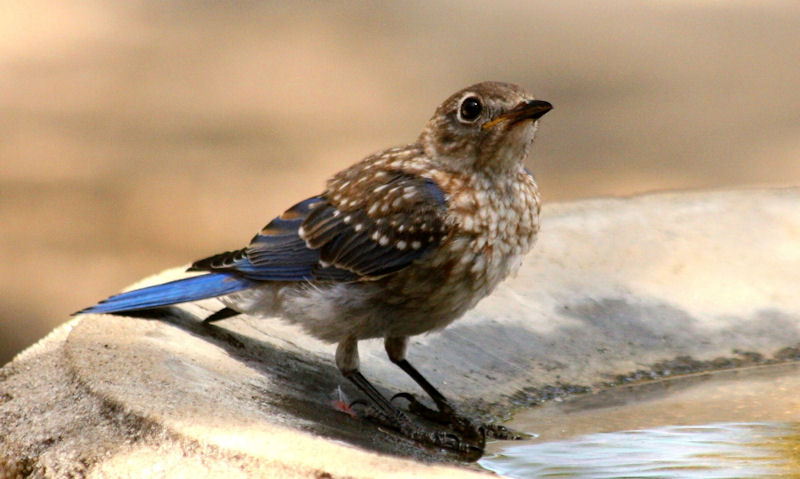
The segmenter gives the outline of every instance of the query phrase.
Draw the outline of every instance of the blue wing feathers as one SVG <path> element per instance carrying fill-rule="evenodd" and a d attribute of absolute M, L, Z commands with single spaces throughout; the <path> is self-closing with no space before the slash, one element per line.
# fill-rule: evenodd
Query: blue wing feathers
<path fill-rule="evenodd" d="M 442 189 L 432 180 L 408 174 L 396 174 L 388 183 L 394 188 L 382 189 L 383 193 L 373 193 L 380 190 L 373 187 L 371 201 L 392 201 L 383 194 L 400 194 L 416 187 L 420 193 L 417 212 L 391 209 L 384 217 L 375 218 L 368 216 L 365 204 L 356 209 L 340 210 L 325 196 L 316 196 L 298 203 L 270 222 L 254 237 L 247 248 L 220 254 L 195 262 L 190 271 L 227 272 L 255 281 L 353 281 L 368 276 L 380 276 L 400 270 L 416 259 L 430 252 L 438 242 L 440 232 L 434 228 L 427 233 L 420 231 L 414 234 L 392 231 L 393 225 L 421 223 L 436 226 L 442 221 L 438 212 L 446 207 L 447 199 Z M 406 236 L 406 244 L 419 243 L 419 247 L 396 248 L 394 242 L 396 235 Z M 375 235 L 393 237 L 391 243 L 378 243 Z M 299 233 L 301 226 L 305 232 L 302 239 Z M 355 224 L 361 225 L 358 231 L 354 228 Z"/>
<path fill-rule="evenodd" d="M 395 196 L 416 187 L 421 195 L 415 210 L 390 210 L 384 217 L 370 217 L 364 204 L 343 214 L 326 196 L 316 196 L 296 204 L 265 226 L 252 240 L 248 247 L 215 255 L 193 263 L 188 271 L 201 271 L 209 274 L 174 281 L 116 295 L 79 313 L 109 313 L 150 309 L 224 295 L 252 287 L 261 282 L 331 281 L 346 282 L 385 275 L 404 268 L 416 259 L 428 253 L 437 245 L 440 238 L 441 210 L 446 208 L 446 195 L 432 180 L 399 173 L 389 182 L 397 187 L 388 191 Z M 406 224 L 410 226 L 427 224 L 435 227 L 428 232 L 402 233 L 402 229 L 393 230 L 394 225 Z M 408 245 L 419 243 L 414 248 L 397 246 L 400 237 Z M 392 198 L 376 196 L 369 200 L 389 202 Z M 392 239 L 389 243 L 377 240 L 375 234 Z M 382 195 L 376 187 L 371 195 Z M 299 234 L 301 226 L 305 231 L 303 239 Z"/>
<path fill-rule="evenodd" d="M 195 262 L 189 270 L 194 271 L 227 272 L 255 281 L 300 281 L 316 279 L 314 273 L 319 264 L 320 254 L 318 250 L 308 248 L 304 240 L 299 237 L 298 230 L 315 205 L 326 201 L 322 196 L 315 196 L 295 205 L 265 226 L 259 234 L 255 235 L 247 248 L 220 254 Z M 330 278 L 336 274 L 328 274 Z"/>
<path fill-rule="evenodd" d="M 124 311 L 133 311 L 153 308 L 214 297 L 232 293 L 253 286 L 253 282 L 244 278 L 222 273 L 214 273 L 182 279 L 119 294 L 111 297 L 91 307 L 80 311 L 81 314 L 94 313 L 110 313 Z"/>

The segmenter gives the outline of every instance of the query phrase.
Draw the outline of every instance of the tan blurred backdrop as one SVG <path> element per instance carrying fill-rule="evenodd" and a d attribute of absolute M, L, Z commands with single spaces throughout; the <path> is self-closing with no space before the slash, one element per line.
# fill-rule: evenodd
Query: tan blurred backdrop
<path fill-rule="evenodd" d="M 478 2 L 316 3 L 145 1 L 3 1 L 0 11 L 0 364 L 82 308 L 149 274 L 222 250 L 238 248 L 272 217 L 297 200 L 320 191 L 326 176 L 376 150 L 413 140 L 438 103 L 455 90 L 486 78 L 520 83 L 556 106 L 542 123 L 530 165 L 539 180 L 546 202 L 601 195 L 624 195 L 657 189 L 800 184 L 800 3 L 795 1 L 617 0 L 602 2 L 504 1 Z"/>

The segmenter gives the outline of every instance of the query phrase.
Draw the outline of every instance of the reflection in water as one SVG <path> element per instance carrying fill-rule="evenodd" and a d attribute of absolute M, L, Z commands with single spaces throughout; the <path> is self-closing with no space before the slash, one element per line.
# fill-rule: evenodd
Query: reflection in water
<path fill-rule="evenodd" d="M 763 422 L 759 423 L 721 423 L 691 426 L 672 426 L 657 428 L 585 435 L 569 440 L 518 445 L 506 448 L 496 455 L 482 459 L 480 465 L 499 474 L 516 478 L 701 478 L 800 477 L 797 467 L 799 442 L 798 425 L 793 423 Z"/>

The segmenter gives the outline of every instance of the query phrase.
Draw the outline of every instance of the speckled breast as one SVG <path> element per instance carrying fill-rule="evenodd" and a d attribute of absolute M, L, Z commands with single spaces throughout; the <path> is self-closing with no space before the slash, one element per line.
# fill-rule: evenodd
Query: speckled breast
<path fill-rule="evenodd" d="M 532 176 L 521 169 L 517 174 L 508 176 L 504 181 L 491 181 L 475 176 L 465 179 L 449 176 L 445 179 L 432 178 L 448 193 L 448 217 L 453 226 L 450 234 L 433 254 L 418 261 L 418 267 L 408 269 L 389 281 L 387 291 L 396 291 L 397 295 L 389 294 L 386 299 L 402 301 L 404 306 L 425 311 L 436 324 L 420 325 L 420 330 L 441 328 L 460 316 L 493 290 L 500 282 L 519 268 L 523 258 L 534 245 L 539 226 L 540 199 L 537 186 Z"/>

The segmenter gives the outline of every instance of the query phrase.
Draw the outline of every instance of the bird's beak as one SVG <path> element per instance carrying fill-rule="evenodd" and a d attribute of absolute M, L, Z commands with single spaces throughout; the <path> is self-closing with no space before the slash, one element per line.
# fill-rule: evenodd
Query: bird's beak
<path fill-rule="evenodd" d="M 521 103 L 513 109 L 505 113 L 500 115 L 483 125 L 484 130 L 488 129 L 504 121 L 509 121 L 513 123 L 528 119 L 537 120 L 553 108 L 549 102 L 541 100 L 529 100 Z"/>

